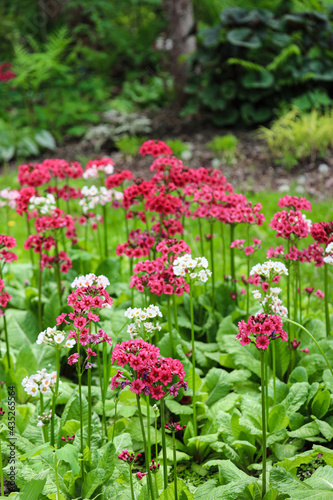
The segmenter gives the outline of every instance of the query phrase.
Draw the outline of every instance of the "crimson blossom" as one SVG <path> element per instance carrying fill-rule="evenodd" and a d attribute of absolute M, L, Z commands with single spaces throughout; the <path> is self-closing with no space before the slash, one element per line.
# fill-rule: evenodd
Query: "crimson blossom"
<path fill-rule="evenodd" d="M 130 374 L 130 379 L 124 376 L 122 371 L 118 370 L 116 374 L 112 377 L 110 387 L 114 390 L 118 388 L 123 389 L 128 385 L 132 393 L 149 395 L 154 399 L 158 400 L 169 394 L 176 398 L 180 388 L 187 389 L 187 384 L 184 380 L 186 375 L 182 363 L 177 359 L 160 357 L 160 352 L 159 348 L 141 339 L 136 339 L 117 344 L 113 351 L 111 359 L 111 364 L 116 364 L 123 367 L 127 365 L 127 370 Z"/>
<path fill-rule="evenodd" d="M 239 330 L 236 336 L 236 340 L 240 340 L 242 346 L 252 343 L 259 349 L 267 349 L 271 341 L 280 338 L 284 341 L 288 341 L 288 333 L 283 330 L 283 325 L 280 317 L 276 315 L 258 314 L 255 316 L 250 316 L 247 323 L 242 319 L 238 324 L 238 328 Z"/>
<path fill-rule="evenodd" d="M 17 255 L 13 252 L 12 252 L 7 249 L 11 249 L 16 246 L 16 241 L 13 237 L 6 235 L 0 235 L 0 316 L 5 314 L 4 313 L 3 309 L 7 307 L 8 303 L 12 297 L 9 293 L 4 290 L 4 280 L 2 279 L 3 273 L 2 273 L 5 263 L 10 263 L 17 260 Z"/>

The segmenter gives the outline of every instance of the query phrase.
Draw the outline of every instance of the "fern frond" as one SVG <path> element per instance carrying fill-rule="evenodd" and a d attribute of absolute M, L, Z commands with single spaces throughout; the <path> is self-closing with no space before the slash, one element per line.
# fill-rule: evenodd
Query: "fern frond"
<path fill-rule="evenodd" d="M 225 62 L 230 65 L 239 65 L 246 69 L 261 72 L 265 71 L 265 68 L 262 66 L 253 62 L 241 59 L 235 58 L 230 58 Z"/>
<path fill-rule="evenodd" d="M 269 71 L 273 71 L 277 69 L 279 67 L 292 55 L 301 55 L 301 53 L 300 49 L 297 45 L 293 44 L 291 44 L 291 45 L 282 50 L 281 53 L 276 56 L 271 63 L 267 66 L 267 70 Z"/>

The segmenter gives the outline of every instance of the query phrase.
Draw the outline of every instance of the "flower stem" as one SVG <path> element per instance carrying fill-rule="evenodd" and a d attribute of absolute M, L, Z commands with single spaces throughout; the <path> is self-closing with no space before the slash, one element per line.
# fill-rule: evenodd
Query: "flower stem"
<path fill-rule="evenodd" d="M 232 280 L 232 285 L 234 290 L 236 289 L 235 276 L 235 265 L 234 252 L 234 248 L 230 248 L 230 265 Z M 233 240 L 234 242 L 234 235 L 235 229 L 234 224 L 230 224 L 230 244 Z"/>
<path fill-rule="evenodd" d="M 88 368 L 88 416 L 88 427 L 87 440 L 87 444 L 90 450 L 91 444 L 91 435 L 92 415 L 91 396 L 91 368 Z"/>
<path fill-rule="evenodd" d="M 277 401 L 276 384 L 276 355 L 275 342 L 273 342 L 271 343 L 272 347 L 272 355 L 273 373 L 273 384 L 274 400 L 274 404 L 275 406 Z"/>
<path fill-rule="evenodd" d="M 261 385 L 262 407 L 262 451 L 263 449 L 262 456 L 262 497 L 264 497 L 266 493 L 266 405 L 265 398 L 266 392 L 265 385 L 265 353 L 264 350 L 261 354 Z"/>
<path fill-rule="evenodd" d="M 224 228 L 224 224 L 225 223 L 221 222 L 221 234 L 222 244 L 222 248 L 223 274 L 223 281 L 226 274 L 226 252 L 225 243 Z"/>
<path fill-rule="evenodd" d="M 6 348 L 6 352 L 8 367 L 9 371 L 11 368 L 11 364 L 10 349 L 8 336 L 8 332 L 6 314 L 4 310 L 3 319 L 4 328 L 5 336 Z"/>
<path fill-rule="evenodd" d="M 212 275 L 212 307 L 214 310 L 215 304 L 215 275 L 214 256 L 214 251 L 213 232 L 214 228 L 213 227 L 213 219 L 211 219 L 210 222 L 211 237 L 210 238 L 210 255 L 211 259 Z"/>
<path fill-rule="evenodd" d="M 150 416 L 150 406 L 149 395 L 146 396 L 147 416 L 147 443 L 148 461 L 150 465 L 151 459 L 151 435 Z"/>
<path fill-rule="evenodd" d="M 104 205 L 103 208 L 103 212 L 104 230 L 104 248 L 105 258 L 107 258 L 108 254 L 108 239 L 107 220 L 107 214 L 106 205 Z"/>
<path fill-rule="evenodd" d="M 324 265 L 324 288 L 325 298 L 324 296 L 325 304 L 325 314 L 326 332 L 327 338 L 330 334 L 330 319 L 329 314 L 328 287 L 328 265 L 326 262 Z"/>
<path fill-rule="evenodd" d="M 56 241 L 55 248 L 56 260 L 55 267 L 55 271 L 57 286 L 58 296 L 59 300 L 59 304 L 61 307 L 61 288 L 60 275 L 59 260 L 58 247 L 57 240 L 54 241 Z"/>
<path fill-rule="evenodd" d="M 309 335 L 312 340 L 316 345 L 318 349 L 323 356 L 330 371 L 333 377 L 333 371 L 331 366 L 324 352 L 316 340 L 313 336 L 305 327 L 300 324 L 289 319 L 284 317 L 284 318 L 281 319 L 284 321 L 286 321 L 295 325 L 302 329 Z"/>
<path fill-rule="evenodd" d="M 39 328 L 40 332 L 43 330 L 42 325 L 42 253 L 40 253 L 39 267 L 38 290 L 38 314 Z"/>
<path fill-rule="evenodd" d="M 26 213 L 26 221 L 28 236 L 32 235 L 31 234 L 31 232 L 30 221 L 28 217 L 28 213 Z M 32 267 L 32 271 L 34 271 L 34 255 L 33 250 L 34 249 L 30 248 L 30 258 Z"/>
<path fill-rule="evenodd" d="M 0 436 L 0 473 L 1 491 L 1 496 L 4 496 L 4 481 L 3 472 L 2 457 L 1 442 L 2 438 Z"/>
<path fill-rule="evenodd" d="M 113 426 L 112 433 L 112 437 L 111 441 L 113 444 L 114 439 L 116 423 L 117 419 L 117 410 L 118 398 L 116 395 L 115 400 L 115 414 Z"/>
<path fill-rule="evenodd" d="M 196 437 L 197 433 L 197 421 L 196 408 L 196 404 L 195 369 L 195 352 L 194 329 L 194 322 L 193 303 L 193 299 L 192 284 L 190 284 L 190 303 L 191 325 L 191 329 L 192 351 L 192 386 L 193 394 L 192 398 L 193 408 L 193 422 L 194 434 Z"/>
<path fill-rule="evenodd" d="M 98 344 L 97 362 L 98 366 L 98 372 L 99 376 L 100 388 L 102 404 L 102 425 L 103 433 L 105 433 L 106 424 L 105 421 L 105 407 L 104 388 L 104 382 L 102 372 L 102 368 L 101 364 L 99 346 L 101 344 Z"/>
<path fill-rule="evenodd" d="M 174 293 L 172 297 L 173 303 L 174 321 L 175 326 L 178 333 L 179 333 L 179 328 L 178 321 L 177 310 L 176 297 Z"/>
<path fill-rule="evenodd" d="M 105 410 L 105 404 L 108 386 L 109 381 L 108 376 L 108 365 L 109 367 L 107 360 L 107 344 L 105 341 L 103 344 L 103 423 L 104 433 L 106 441 L 107 443 L 107 426 Z"/>
<path fill-rule="evenodd" d="M 134 491 L 133 482 L 132 471 L 132 467 L 130 464 L 129 471 L 130 479 L 131 495 L 132 500 L 135 500 Z"/>
<path fill-rule="evenodd" d="M 165 407 L 164 398 L 161 398 L 160 408 L 161 418 L 161 425 L 162 441 L 163 463 L 163 471 L 164 489 L 167 489 L 168 485 L 167 461 L 166 450 L 166 446 L 165 425 Z"/>
<path fill-rule="evenodd" d="M 48 431 L 47 426 L 44 425 L 42 428 L 42 432 L 44 441 L 45 444 L 48 440 Z M 40 408 L 41 416 L 44 412 L 44 406 L 43 395 L 40 391 Z"/>
<path fill-rule="evenodd" d="M 83 421 L 82 400 L 82 386 L 81 381 L 82 375 L 81 371 L 80 354 L 80 346 L 79 333 L 77 333 L 77 352 L 79 356 L 78 355 L 77 368 L 78 377 L 79 393 L 79 400 L 80 422 L 80 451 L 83 455 Z M 82 479 L 83 477 L 83 460 L 81 460 L 81 467 Z"/>
<path fill-rule="evenodd" d="M 56 369 L 57 375 L 54 393 L 53 394 L 52 406 L 51 427 L 51 446 L 55 446 L 55 424 L 56 404 L 56 400 L 58 396 L 59 385 L 60 369 L 60 350 L 56 348 Z"/>
<path fill-rule="evenodd" d="M 157 427 L 157 417 L 155 414 L 155 458 L 157 463 L 158 457 L 158 444 Z"/>
<path fill-rule="evenodd" d="M 173 451 L 174 472 L 174 492 L 175 500 L 178 500 L 177 480 L 177 466 L 176 451 L 176 447 L 175 432 L 172 432 Z"/>
<path fill-rule="evenodd" d="M 54 453 L 54 464 L 56 484 L 57 494 L 56 500 L 60 500 L 60 491 L 59 486 L 58 469 L 58 464 L 57 460 L 56 453 Z"/>
<path fill-rule="evenodd" d="M 140 422 L 143 441 L 145 456 L 146 467 L 148 474 L 148 482 L 150 490 L 150 492 L 152 500 L 156 499 L 155 498 L 154 489 L 153 491 L 152 477 L 150 467 L 150 463 L 148 460 L 148 456 L 149 456 L 144 426 L 143 418 L 141 410 L 140 399 L 138 394 L 136 394 L 137 405 L 138 409 Z"/>
<path fill-rule="evenodd" d="M 172 356 L 174 356 L 174 343 L 172 327 L 171 311 L 170 296 L 169 294 L 167 297 L 167 306 L 168 312 L 167 310 L 168 318 L 168 327 L 170 340 L 170 344 Z"/>

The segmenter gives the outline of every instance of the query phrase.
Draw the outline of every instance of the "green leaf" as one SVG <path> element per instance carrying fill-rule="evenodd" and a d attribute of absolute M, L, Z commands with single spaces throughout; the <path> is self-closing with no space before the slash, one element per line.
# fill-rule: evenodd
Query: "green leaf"
<path fill-rule="evenodd" d="M 252 30 L 246 27 L 241 27 L 243 28 L 238 28 L 231 30 L 227 33 L 227 40 L 232 44 L 238 46 L 245 47 L 251 49 L 257 49 L 261 47 L 262 43 L 258 35 L 254 34 Z"/>
<path fill-rule="evenodd" d="M 22 498 L 24 498 L 24 500 L 38 500 L 44 488 L 46 481 L 48 473 L 48 470 L 42 471 L 39 475 L 32 479 L 30 479 L 28 483 L 23 487 L 22 492 Z"/>
<path fill-rule="evenodd" d="M 104 480 L 104 470 L 99 468 L 96 468 L 85 475 L 84 481 L 82 487 L 82 497 L 90 499 L 97 487 L 98 487 L 103 484 Z"/>
<path fill-rule="evenodd" d="M 290 389 L 289 393 L 283 402 L 286 408 L 288 416 L 298 411 L 298 410 L 306 400 L 307 398 L 309 388 L 309 384 L 304 382 L 304 383 L 294 383 Z"/>
<path fill-rule="evenodd" d="M 304 493 L 308 492 L 311 488 L 303 482 L 294 476 L 288 471 L 279 465 L 276 465 L 271 469 L 269 481 L 271 486 L 279 491 L 279 492 L 293 495 L 297 491 L 304 492 Z M 291 497 L 294 498 L 294 496 Z"/>
<path fill-rule="evenodd" d="M 289 436 L 292 437 L 305 439 L 309 437 L 317 436 L 319 432 L 318 426 L 317 426 L 316 422 L 311 422 L 304 425 L 298 429 L 297 430 L 288 432 Z"/>
<path fill-rule="evenodd" d="M 56 450 L 56 456 L 58 460 L 62 460 L 69 464 L 74 474 L 78 474 L 80 472 L 80 468 L 78 458 L 78 448 L 76 448 L 73 444 L 67 443 L 61 448 Z"/>
<path fill-rule="evenodd" d="M 329 441 L 331 441 L 333 438 L 333 427 L 327 422 L 321 420 L 315 419 L 315 421 L 321 434 Z"/>
<path fill-rule="evenodd" d="M 48 444 L 50 443 L 45 443 L 43 444 L 38 446 L 33 448 L 33 449 L 23 455 L 20 456 L 20 460 L 22 461 L 28 458 L 34 457 L 40 455 L 45 449 L 45 452 L 48 451 L 51 453 L 53 448 Z"/>
<path fill-rule="evenodd" d="M 194 496 L 193 495 L 189 490 L 185 482 L 180 479 L 177 479 L 177 489 L 179 500 L 194 500 Z M 159 500 L 173 500 L 175 499 L 174 492 L 174 482 L 173 482 L 168 485 L 167 489 L 163 491 L 159 498 L 161 499 Z"/>
<path fill-rule="evenodd" d="M 268 421 L 268 427 L 270 432 L 273 433 L 287 426 L 289 422 L 289 418 L 286 415 L 286 409 L 284 405 L 283 404 L 279 404 L 275 406 L 274 406 L 270 412 L 269 414 Z"/>
<path fill-rule="evenodd" d="M 76 388 L 72 394 L 70 398 L 63 411 L 60 422 L 58 441 L 59 439 L 59 446 L 62 442 L 60 438 L 61 438 L 62 434 L 62 430 L 69 418 L 72 420 L 80 421 L 80 412 L 79 395 Z M 88 415 L 87 416 L 88 409 L 88 404 L 86 399 L 83 394 L 82 399 L 82 405 L 83 425 L 87 425 Z"/>
<path fill-rule="evenodd" d="M 327 465 L 326 466 L 318 468 L 309 479 L 306 480 L 306 483 L 310 485 L 315 491 L 320 489 L 325 490 L 329 490 L 333 491 L 333 468 Z"/>
<path fill-rule="evenodd" d="M 330 406 L 331 402 L 331 396 L 329 391 L 328 390 L 324 390 L 324 391 L 319 392 L 315 397 L 312 403 L 312 413 L 319 419 L 321 419 L 327 412 Z"/>
<path fill-rule="evenodd" d="M 192 415 L 193 413 L 193 409 L 187 405 L 183 405 L 174 400 L 166 400 L 165 403 L 169 410 L 176 415 Z"/>
<path fill-rule="evenodd" d="M 228 372 L 221 369 L 216 368 L 212 368 L 208 373 L 205 378 L 205 386 L 207 387 L 209 395 L 205 403 L 210 406 L 224 397 L 231 391 L 232 385 L 228 380 Z"/>
<path fill-rule="evenodd" d="M 288 379 L 288 384 L 291 385 L 294 383 L 301 382 L 308 382 L 308 378 L 306 370 L 303 366 L 298 366 L 292 371 Z"/>

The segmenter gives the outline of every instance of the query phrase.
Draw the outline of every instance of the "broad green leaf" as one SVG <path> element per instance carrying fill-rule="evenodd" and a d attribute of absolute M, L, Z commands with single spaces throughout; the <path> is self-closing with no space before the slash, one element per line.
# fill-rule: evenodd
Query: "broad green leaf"
<path fill-rule="evenodd" d="M 117 459 L 115 451 L 115 445 L 109 441 L 107 444 L 103 446 L 99 452 L 99 456 L 100 456 L 97 467 L 104 470 L 104 481 L 107 481 L 112 474 L 115 467 L 115 463 Z"/>
<path fill-rule="evenodd" d="M 22 498 L 24 498 L 24 500 L 38 500 L 44 488 L 46 481 L 48 473 L 48 471 L 44 471 L 39 474 L 39 475 L 34 478 L 33 478 L 26 483 L 22 490 Z"/>
<path fill-rule="evenodd" d="M 56 450 L 56 455 L 58 460 L 62 460 L 70 464 L 71 470 L 72 470 L 74 474 L 78 474 L 80 472 L 80 468 L 78 458 L 78 448 L 76 448 L 73 444 L 67 443 L 66 445 L 61 448 Z"/>
<path fill-rule="evenodd" d="M 270 432 L 273 433 L 282 428 L 287 427 L 288 423 L 289 423 L 289 419 L 286 415 L 286 409 L 284 405 L 283 404 L 279 404 L 279 405 L 274 406 L 270 412 L 268 418 L 268 427 Z"/>
<path fill-rule="evenodd" d="M 297 430 L 288 432 L 289 436 L 292 437 L 305 439 L 309 437 L 317 436 L 319 434 L 319 430 L 317 425 L 316 422 L 311 422 L 304 425 L 298 429 Z"/>
<path fill-rule="evenodd" d="M 288 379 L 288 384 L 291 385 L 294 383 L 301 382 L 308 382 L 308 378 L 306 370 L 303 366 L 298 366 L 292 371 Z"/>
<path fill-rule="evenodd" d="M 49 131 L 45 130 L 39 130 L 35 135 L 35 141 L 41 146 L 45 148 L 50 150 L 54 150 L 56 148 L 56 144 L 55 140 L 53 136 Z"/>
<path fill-rule="evenodd" d="M 295 476 L 294 476 L 288 471 L 279 465 L 275 465 L 270 472 L 269 481 L 271 486 L 275 489 L 282 493 L 290 494 L 294 495 L 297 490 L 304 493 L 313 489 L 301 481 Z"/>
<path fill-rule="evenodd" d="M 80 413 L 79 394 L 76 388 L 73 393 L 65 407 L 62 414 L 60 422 L 59 435 L 58 437 L 59 441 L 59 446 L 61 443 L 62 430 L 68 420 L 68 419 L 80 421 Z M 82 394 L 82 409 L 83 425 L 87 425 L 88 415 L 88 404 L 86 398 Z"/>
<path fill-rule="evenodd" d="M 180 479 L 177 479 L 177 488 L 179 500 L 194 500 L 194 496 L 193 495 L 189 490 L 185 482 Z M 161 499 L 159 500 L 173 500 L 175 499 L 174 492 L 174 482 L 173 482 L 168 485 L 167 489 L 163 491 L 159 498 Z"/>
<path fill-rule="evenodd" d="M 291 386 L 289 393 L 283 402 L 286 408 L 286 411 L 288 416 L 298 411 L 298 410 L 307 399 L 309 384 L 307 383 L 296 383 Z"/>
<path fill-rule="evenodd" d="M 326 466 L 318 468 L 309 479 L 306 480 L 306 483 L 310 485 L 314 489 L 331 490 L 333 493 L 333 468 L 327 465 Z"/>
<path fill-rule="evenodd" d="M 99 468 L 96 468 L 85 475 L 84 481 L 82 487 L 82 496 L 85 498 L 90 499 L 97 488 L 98 487 L 103 484 L 104 478 L 104 470 Z"/>
<path fill-rule="evenodd" d="M 221 369 L 216 368 L 212 368 L 208 373 L 205 378 L 205 385 L 208 389 L 209 395 L 205 403 L 210 406 L 219 400 L 224 397 L 231 391 L 232 385 L 228 380 L 228 373 Z"/>
<path fill-rule="evenodd" d="M 315 421 L 321 434 L 329 441 L 331 441 L 333 438 L 333 427 L 327 422 L 317 419 L 315 419 Z"/>
<path fill-rule="evenodd" d="M 36 447 L 35 447 L 28 452 L 23 455 L 20 456 L 20 460 L 22 461 L 28 458 L 34 457 L 40 455 L 45 449 L 45 452 L 49 451 L 51 453 L 53 448 L 48 444 L 50 443 L 45 443 Z"/>
<path fill-rule="evenodd" d="M 324 390 L 324 391 L 319 392 L 315 397 L 312 403 L 312 413 L 319 419 L 321 419 L 327 412 L 330 406 L 331 402 L 331 396 L 329 391 L 328 390 Z"/>
<path fill-rule="evenodd" d="M 193 410 L 190 406 L 184 405 L 181 404 L 174 400 L 166 400 L 165 403 L 169 410 L 176 415 L 191 415 L 193 414 Z"/>

